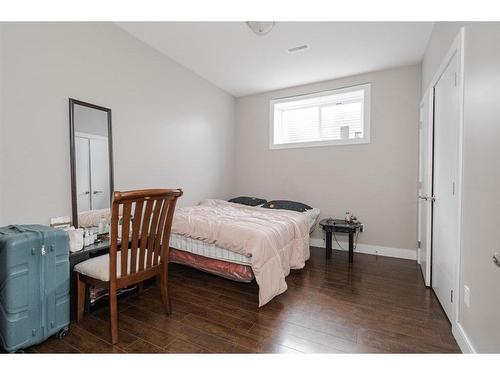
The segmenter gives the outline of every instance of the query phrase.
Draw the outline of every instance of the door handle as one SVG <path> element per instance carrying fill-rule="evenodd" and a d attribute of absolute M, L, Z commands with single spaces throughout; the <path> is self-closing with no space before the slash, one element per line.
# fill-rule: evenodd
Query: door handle
<path fill-rule="evenodd" d="M 429 196 L 425 195 L 427 196 L 418 196 L 418 198 L 423 200 L 427 201 L 431 200 L 429 201 L 433 202 L 437 199 L 433 196 Z"/>
<path fill-rule="evenodd" d="M 90 191 L 86 191 L 84 192 L 83 192 L 79 195 L 89 195 L 90 193 Z"/>
<path fill-rule="evenodd" d="M 500 255 L 499 253 L 495 253 L 492 258 L 493 263 L 498 267 L 500 267 Z"/>
<path fill-rule="evenodd" d="M 104 192 L 102 191 L 97 191 L 97 190 L 93 192 L 94 196 L 96 194 L 100 194 Z"/>

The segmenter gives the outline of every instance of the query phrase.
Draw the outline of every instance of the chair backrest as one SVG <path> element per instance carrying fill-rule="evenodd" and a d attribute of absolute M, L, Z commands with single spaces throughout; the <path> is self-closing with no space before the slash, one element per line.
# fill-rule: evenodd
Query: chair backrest
<path fill-rule="evenodd" d="M 183 193 L 181 189 L 149 189 L 123 192 L 114 192 L 112 207 L 110 242 L 110 281 L 112 282 L 117 279 L 117 265 L 120 264 L 121 272 L 120 279 L 127 278 L 135 278 L 146 272 L 163 264 L 168 263 L 170 234 L 176 202 Z M 118 260 L 118 231 L 119 221 L 121 221 L 121 256 Z"/>

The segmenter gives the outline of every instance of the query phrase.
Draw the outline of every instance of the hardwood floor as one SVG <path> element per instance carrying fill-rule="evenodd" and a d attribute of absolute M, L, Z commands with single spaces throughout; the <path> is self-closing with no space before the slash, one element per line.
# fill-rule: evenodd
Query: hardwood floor
<path fill-rule="evenodd" d="M 451 327 L 432 291 L 424 286 L 418 265 L 414 261 L 360 254 L 356 254 L 354 264 L 349 268 L 346 252 L 335 251 L 333 257 L 326 262 L 323 249 L 311 247 L 311 258 L 304 269 L 292 271 L 287 280 L 289 289 L 262 308 L 258 308 L 258 289 L 256 283 L 246 284 L 234 282 L 175 264 L 170 265 L 170 288 L 173 310 L 171 316 L 166 316 L 162 307 L 159 287 L 155 285 L 138 294 L 119 300 L 119 344 L 110 346 L 108 310 L 104 308 L 91 313 L 80 323 L 71 325 L 69 335 L 63 339 L 53 338 L 27 351 L 45 353 L 237 353 L 451 353 L 460 352 L 451 332 Z"/>

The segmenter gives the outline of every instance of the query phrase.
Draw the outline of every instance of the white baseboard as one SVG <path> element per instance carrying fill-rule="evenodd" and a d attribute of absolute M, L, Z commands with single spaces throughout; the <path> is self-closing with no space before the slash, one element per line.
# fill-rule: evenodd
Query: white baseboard
<path fill-rule="evenodd" d="M 453 326 L 452 331 L 453 335 L 457 342 L 462 352 L 470 354 L 471 353 L 476 353 L 476 351 L 471 342 L 460 323 L 458 322 L 454 325 Z"/>
<path fill-rule="evenodd" d="M 364 244 L 358 243 L 356 248 L 353 252 L 368 254 L 384 256 L 406 259 L 415 260 L 417 259 L 417 254 L 416 250 L 396 248 L 380 246 Z M 325 242 L 323 239 L 310 237 L 310 246 L 316 247 L 320 247 L 325 248 Z M 348 249 L 348 243 L 343 241 L 339 241 L 340 245 L 345 249 Z M 333 240 L 333 247 L 336 248 L 339 246 Z"/>

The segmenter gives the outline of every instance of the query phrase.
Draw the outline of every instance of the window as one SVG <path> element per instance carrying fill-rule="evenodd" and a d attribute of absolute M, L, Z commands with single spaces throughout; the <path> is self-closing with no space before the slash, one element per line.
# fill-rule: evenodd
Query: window
<path fill-rule="evenodd" d="M 305 95 L 271 100 L 270 148 L 274 149 L 285 148 L 336 145 L 370 143 L 370 84 L 362 85 Z"/>

